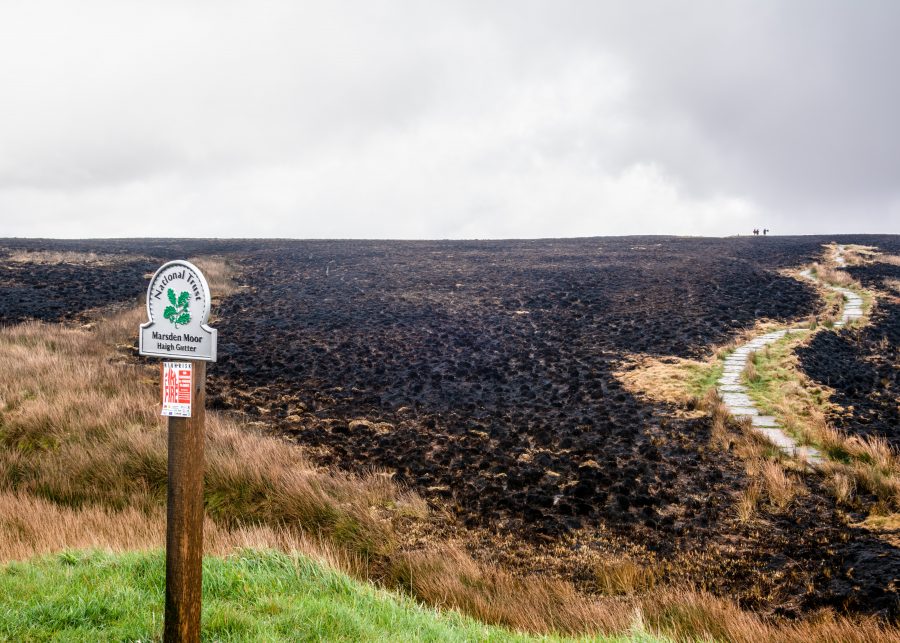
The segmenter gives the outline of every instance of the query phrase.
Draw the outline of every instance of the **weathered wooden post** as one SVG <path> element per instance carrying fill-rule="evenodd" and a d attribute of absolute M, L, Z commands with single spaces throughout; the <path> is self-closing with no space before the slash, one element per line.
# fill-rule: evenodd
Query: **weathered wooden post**
<path fill-rule="evenodd" d="M 161 369 L 162 415 L 168 416 L 168 474 L 164 642 L 198 642 L 200 637 L 202 570 L 203 490 L 204 461 L 206 361 L 216 361 L 217 332 L 207 325 L 211 304 L 209 287 L 200 270 L 190 262 L 178 260 L 163 264 L 151 279 L 147 294 L 148 321 L 140 327 L 140 354 L 159 357 L 180 358 L 179 362 L 164 362 Z"/>

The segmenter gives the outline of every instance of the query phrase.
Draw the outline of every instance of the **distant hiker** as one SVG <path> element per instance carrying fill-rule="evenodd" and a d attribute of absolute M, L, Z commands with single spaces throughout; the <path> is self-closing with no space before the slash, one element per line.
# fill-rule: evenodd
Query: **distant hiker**
<path fill-rule="evenodd" d="M 757 229 L 753 229 L 753 234 L 754 236 L 758 235 L 758 231 Z"/>
<path fill-rule="evenodd" d="M 764 229 L 763 232 L 763 236 L 767 236 L 766 235 L 769 230 L 768 229 Z"/>

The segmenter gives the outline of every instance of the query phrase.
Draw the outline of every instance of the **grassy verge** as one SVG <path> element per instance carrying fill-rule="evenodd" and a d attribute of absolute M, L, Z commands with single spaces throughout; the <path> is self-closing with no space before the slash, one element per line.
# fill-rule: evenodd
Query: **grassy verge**
<path fill-rule="evenodd" d="M 410 599 L 378 589 L 331 570 L 305 557 L 269 551 L 243 550 L 227 558 L 209 557 L 204 558 L 202 635 L 205 640 L 226 641 L 378 640 L 489 641 L 562 640 L 555 637 L 532 637 L 481 623 L 454 612 L 442 612 L 421 606 Z M 0 636 L 7 640 L 149 641 L 161 638 L 165 574 L 163 553 L 159 551 L 118 554 L 71 551 L 22 563 L 7 564 L 0 573 Z M 635 631 L 635 639 L 657 640 Z"/>
<path fill-rule="evenodd" d="M 717 383 L 724 371 L 724 362 L 719 360 L 711 365 L 706 364 L 696 365 L 688 365 L 688 378 L 687 387 L 688 393 L 700 399 L 706 396 L 710 390 L 715 389 Z"/>
<path fill-rule="evenodd" d="M 789 334 L 760 351 L 753 353 L 748 367 L 743 374 L 748 393 L 761 413 L 775 416 L 784 429 L 800 442 L 817 448 L 829 459 L 823 470 L 827 478 L 827 486 L 841 503 L 852 504 L 857 491 L 863 491 L 876 496 L 877 504 L 871 509 L 877 513 L 891 513 L 900 510 L 900 455 L 884 440 L 875 436 L 850 436 L 831 427 L 825 420 L 829 405 L 828 391 L 803 376 L 794 350 L 811 336 L 807 331 Z"/>
<path fill-rule="evenodd" d="M 810 337 L 808 331 L 797 331 L 788 334 L 759 351 L 752 353 L 749 362 L 753 366 L 745 371 L 742 375 L 748 394 L 762 414 L 775 416 L 788 425 L 809 417 L 815 410 L 824 411 L 827 400 L 827 391 L 801 380 L 795 349 Z M 792 431 L 801 442 L 808 437 L 797 431 Z M 786 426 L 789 431 L 798 427 Z M 753 374 L 747 378 L 748 371 Z"/>

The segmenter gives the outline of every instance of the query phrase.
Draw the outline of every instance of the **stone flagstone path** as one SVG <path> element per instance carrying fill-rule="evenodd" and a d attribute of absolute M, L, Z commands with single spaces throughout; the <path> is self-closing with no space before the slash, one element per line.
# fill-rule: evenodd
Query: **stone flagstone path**
<path fill-rule="evenodd" d="M 761 415 L 753 402 L 747 393 L 747 387 L 741 384 L 741 375 L 753 352 L 760 350 L 784 337 L 788 332 L 808 332 L 806 328 L 791 328 L 766 333 L 740 346 L 726 358 L 723 373 L 717 383 L 717 389 L 730 413 L 739 419 L 749 417 L 753 429 L 788 455 L 806 461 L 810 466 L 817 468 L 824 462 L 823 457 L 819 451 L 812 447 L 798 445 L 796 440 L 782 429 L 774 416 Z M 841 293 L 845 301 L 841 319 L 834 324 L 834 328 L 841 328 L 850 321 L 862 318 L 862 298 L 853 291 L 840 287 L 822 284 L 826 287 Z M 844 257 L 844 246 L 838 245 L 834 263 L 842 267 L 846 265 Z M 804 277 L 817 282 L 819 281 L 808 269 L 801 272 Z"/>
<path fill-rule="evenodd" d="M 809 329 L 794 328 L 775 331 L 764 334 L 740 346 L 726 358 L 723 373 L 717 383 L 717 389 L 730 413 L 739 419 L 750 418 L 752 428 L 788 455 L 800 458 L 815 467 L 824 462 L 821 453 L 813 447 L 799 446 L 794 438 L 784 432 L 774 416 L 761 415 L 747 392 L 747 387 L 740 383 L 742 373 L 753 353 L 782 338 L 789 332 L 803 332 Z"/>
<path fill-rule="evenodd" d="M 848 289 L 841 287 L 822 283 L 825 287 L 842 294 L 845 302 L 841 319 L 834 323 L 834 328 L 841 328 L 851 321 L 863 318 L 863 300 L 859 295 Z M 841 267 L 846 266 L 846 261 L 843 255 L 845 249 L 843 245 L 838 245 L 834 263 Z M 818 282 L 818 280 L 811 272 L 809 268 L 799 273 L 806 278 Z"/>

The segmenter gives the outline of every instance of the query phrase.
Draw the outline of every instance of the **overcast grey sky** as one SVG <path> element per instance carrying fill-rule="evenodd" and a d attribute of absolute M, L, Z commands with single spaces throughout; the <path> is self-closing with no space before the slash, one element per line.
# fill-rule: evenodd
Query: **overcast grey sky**
<path fill-rule="evenodd" d="M 622 234 L 734 234 L 765 226 L 777 233 L 900 232 L 900 3 L 887 0 L 580 2 L 553 1 L 393 2 L 70 1 L 10 0 L 0 7 L 0 236 L 162 236 L 392 238 L 558 237 Z"/>

